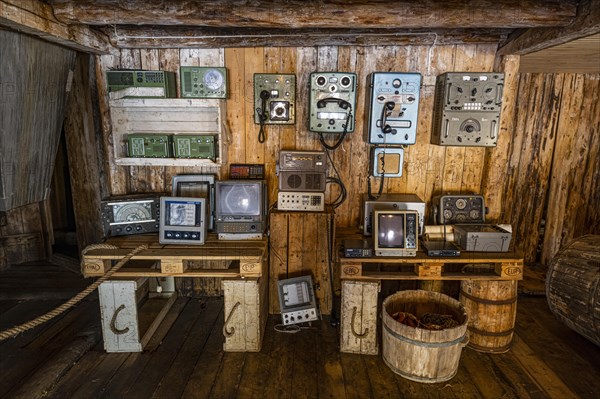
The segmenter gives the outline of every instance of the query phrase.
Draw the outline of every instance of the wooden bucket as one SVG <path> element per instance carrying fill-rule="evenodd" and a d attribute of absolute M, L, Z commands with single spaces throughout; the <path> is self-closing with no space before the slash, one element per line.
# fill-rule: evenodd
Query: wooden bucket
<path fill-rule="evenodd" d="M 459 299 L 464 305 L 469 317 L 468 329 L 470 338 L 469 347 L 481 352 L 494 353 L 504 353 L 509 350 L 512 340 L 516 315 L 517 297 L 517 281 L 494 281 L 462 280 Z"/>
<path fill-rule="evenodd" d="M 600 345 L 600 235 L 587 235 L 576 239 L 564 247 L 552 260 L 549 266 L 546 282 L 546 297 L 551 311 L 561 322 L 598 345 Z"/>
<path fill-rule="evenodd" d="M 405 378 L 418 382 L 433 383 L 446 381 L 454 377 L 457 371 L 462 349 L 468 341 L 466 329 L 468 317 L 462 304 L 449 296 L 436 292 L 417 290 L 399 291 L 383 301 L 382 322 L 383 327 L 382 336 L 383 360 L 395 373 Z M 397 312 L 409 312 L 419 318 L 427 312 L 453 316 L 460 323 L 457 327 L 436 331 L 412 327 L 399 323 L 390 316 Z"/>

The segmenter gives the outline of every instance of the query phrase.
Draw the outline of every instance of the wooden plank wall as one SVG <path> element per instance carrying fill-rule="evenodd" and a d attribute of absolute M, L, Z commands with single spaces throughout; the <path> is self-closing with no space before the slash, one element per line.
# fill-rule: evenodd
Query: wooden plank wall
<path fill-rule="evenodd" d="M 347 188 L 348 200 L 336 210 L 336 227 L 358 226 L 362 194 L 367 192 L 369 162 L 368 145 L 364 140 L 364 110 L 367 74 L 376 71 L 394 71 L 421 72 L 423 78 L 416 144 L 405 149 L 404 173 L 401 179 L 386 179 L 384 192 L 415 193 L 426 201 L 441 193 L 483 193 L 490 196 L 490 221 L 512 223 L 515 229 L 514 242 L 529 263 L 534 261 L 547 198 L 549 203 L 543 261 L 547 261 L 556 251 L 562 241 L 591 229 L 588 222 L 598 221 L 598 178 L 598 110 L 593 98 L 598 98 L 598 75 L 517 75 L 518 56 L 494 67 L 496 46 L 484 44 L 433 46 L 343 46 L 204 49 L 122 49 L 118 54 L 97 57 L 97 73 L 103 129 L 107 144 L 105 151 L 109 190 L 112 195 L 148 191 L 170 191 L 171 175 L 179 173 L 218 173 L 222 179 L 227 177 L 228 164 L 221 171 L 190 167 L 128 167 L 114 165 L 104 73 L 109 68 L 159 68 L 177 72 L 179 65 L 224 65 L 228 68 L 230 93 L 227 103 L 227 162 L 265 163 L 268 176 L 270 204 L 276 200 L 277 185 L 275 162 L 280 149 L 320 150 L 317 136 L 307 130 L 308 76 L 313 71 L 345 71 L 357 73 L 359 78 L 355 130 L 333 154 L 333 160 Z M 445 147 L 430 144 L 435 76 L 447 71 L 493 71 L 508 71 L 512 74 L 503 98 L 511 100 L 502 116 L 501 145 L 495 148 Z M 253 73 L 295 73 L 297 77 L 297 120 L 295 126 L 267 126 L 267 142 L 258 144 L 258 126 L 253 123 Z M 331 186 L 327 195 L 330 201 L 337 195 L 337 188 Z M 580 188 L 573 193 L 565 189 L 573 185 Z M 562 221 L 567 210 L 568 221 Z M 380 182 L 373 180 L 373 188 Z"/>

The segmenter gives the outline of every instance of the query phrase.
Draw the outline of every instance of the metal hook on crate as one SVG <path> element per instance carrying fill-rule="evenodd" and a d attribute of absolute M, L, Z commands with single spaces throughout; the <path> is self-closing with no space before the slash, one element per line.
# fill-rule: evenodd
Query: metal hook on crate
<path fill-rule="evenodd" d="M 223 334 L 225 337 L 229 337 L 233 336 L 235 332 L 235 328 L 233 326 L 230 331 L 227 328 L 231 318 L 233 315 L 235 311 L 241 304 L 238 300 L 235 304 L 229 313 L 229 314 L 226 319 L 223 328 Z"/>
<path fill-rule="evenodd" d="M 357 311 L 356 305 L 353 309 L 351 320 L 351 331 L 354 337 L 358 339 L 362 339 L 367 336 L 369 332 L 369 328 L 365 328 L 364 332 L 359 334 L 355 329 L 355 319 Z"/>
<path fill-rule="evenodd" d="M 110 329 L 115 335 L 119 335 L 127 333 L 129 331 L 129 327 L 127 327 L 123 329 L 118 329 L 116 326 L 116 320 L 120 312 L 125 309 L 125 305 L 121 304 L 115 311 L 112 317 L 110 324 Z"/>

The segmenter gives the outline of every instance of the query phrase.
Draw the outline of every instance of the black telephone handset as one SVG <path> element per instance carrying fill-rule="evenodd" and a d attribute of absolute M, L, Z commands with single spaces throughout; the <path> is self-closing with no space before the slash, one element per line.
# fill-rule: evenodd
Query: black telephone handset
<path fill-rule="evenodd" d="M 387 101 L 382 109 L 381 124 L 381 129 L 384 134 L 388 134 L 390 133 L 395 134 L 396 130 L 391 128 L 391 126 L 387 124 L 387 118 L 391 113 L 395 106 L 395 102 L 391 101 Z"/>
<path fill-rule="evenodd" d="M 351 108 L 351 104 L 348 102 L 344 100 L 336 98 L 324 98 L 326 99 L 322 99 L 317 102 L 317 108 L 325 108 L 327 103 L 337 103 L 339 107 L 345 110 Z"/>
<path fill-rule="evenodd" d="M 263 89 L 260 93 L 261 104 L 261 108 L 257 108 L 256 110 L 260 122 L 260 126 L 258 139 L 260 143 L 264 143 L 265 139 L 264 124 L 268 119 L 268 115 L 266 110 L 267 106 L 267 101 L 270 97 L 270 93 Z"/>

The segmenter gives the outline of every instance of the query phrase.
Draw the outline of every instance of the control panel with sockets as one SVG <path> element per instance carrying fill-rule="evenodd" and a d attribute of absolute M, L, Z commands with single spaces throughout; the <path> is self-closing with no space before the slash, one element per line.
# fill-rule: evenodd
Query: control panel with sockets
<path fill-rule="evenodd" d="M 281 150 L 279 156 L 279 161 L 277 167 L 279 171 L 301 171 L 326 172 L 327 170 L 326 155 L 323 151 L 305 151 Z"/>
<path fill-rule="evenodd" d="M 279 191 L 278 196 L 277 209 L 283 211 L 310 211 L 317 212 L 324 211 L 325 203 L 324 193 L 320 192 L 288 192 Z"/>
<path fill-rule="evenodd" d="M 438 197 L 434 197 L 432 201 L 433 205 L 432 214 L 434 218 L 434 223 L 439 224 L 468 224 L 485 223 L 485 218 L 486 210 L 483 196 L 479 195 L 443 195 Z"/>
<path fill-rule="evenodd" d="M 414 144 L 416 140 L 417 121 L 421 81 L 421 73 L 376 72 L 369 75 L 369 93 L 366 110 L 368 115 L 368 122 L 365 126 L 367 141 L 372 144 L 388 144 L 393 145 Z"/>
<path fill-rule="evenodd" d="M 173 138 L 173 154 L 175 158 L 210 159 L 214 161 L 216 159 L 215 136 L 211 135 L 175 135 Z"/>
<path fill-rule="evenodd" d="M 226 68 L 221 67 L 180 66 L 181 98 L 227 98 L 227 75 Z"/>
<path fill-rule="evenodd" d="M 255 107 L 254 120 L 254 124 L 295 124 L 295 115 L 296 77 L 292 74 L 265 74 L 254 74 L 254 109 Z"/>
<path fill-rule="evenodd" d="M 172 153 L 171 136 L 163 134 L 139 133 L 127 134 L 127 148 L 129 157 L 150 158 L 165 158 L 172 157 Z"/>

